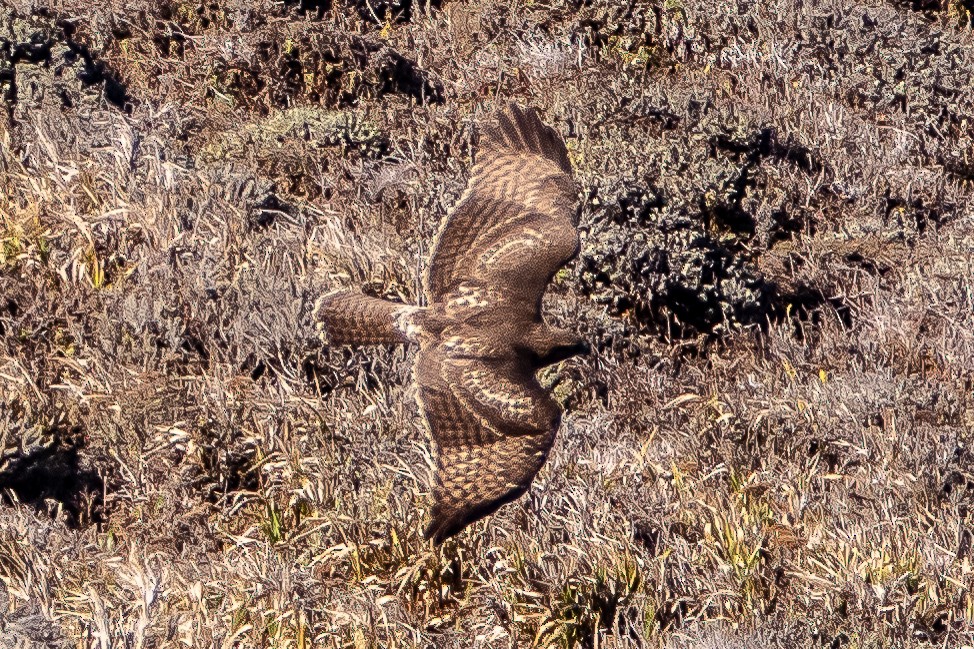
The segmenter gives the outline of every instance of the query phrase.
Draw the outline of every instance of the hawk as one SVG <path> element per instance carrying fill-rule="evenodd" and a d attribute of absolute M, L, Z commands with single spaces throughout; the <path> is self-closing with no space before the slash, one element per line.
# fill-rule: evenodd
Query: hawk
<path fill-rule="evenodd" d="M 456 205 L 449 212 L 435 242 L 424 283 L 426 306 L 405 305 L 345 290 L 323 297 L 318 309 L 320 323 L 330 344 L 418 344 L 413 370 L 419 407 L 429 426 L 437 460 L 431 520 L 423 535 L 437 544 L 524 494 L 549 455 L 560 423 L 561 407 L 534 377 L 538 369 L 590 350 L 587 343 L 569 332 L 547 326 L 541 316 L 542 296 L 555 273 L 578 253 L 577 190 L 564 141 L 553 129 L 543 124 L 534 110 L 511 105 L 497 114 L 493 125 L 485 130 L 467 188 Z"/>

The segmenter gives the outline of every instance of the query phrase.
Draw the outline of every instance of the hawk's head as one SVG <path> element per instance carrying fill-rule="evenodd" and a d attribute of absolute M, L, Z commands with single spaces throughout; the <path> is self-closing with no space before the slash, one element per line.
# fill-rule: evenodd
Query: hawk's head
<path fill-rule="evenodd" d="M 534 335 L 529 338 L 529 353 L 535 365 L 540 368 L 562 361 L 579 354 L 587 354 L 591 352 L 591 345 L 585 340 L 568 331 L 554 329 L 543 325 L 534 331 Z"/>
<path fill-rule="evenodd" d="M 578 338 L 570 343 L 557 345 L 553 347 L 543 356 L 539 358 L 539 363 L 542 367 L 562 361 L 577 355 L 588 355 L 591 351 L 591 346 L 588 341 Z"/>

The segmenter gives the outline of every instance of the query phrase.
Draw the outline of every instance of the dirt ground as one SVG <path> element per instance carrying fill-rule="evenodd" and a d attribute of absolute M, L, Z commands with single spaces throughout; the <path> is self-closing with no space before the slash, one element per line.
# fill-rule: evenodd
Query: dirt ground
<path fill-rule="evenodd" d="M 971 0 L 716 0 L 524 0 L 497 2 L 362 0 L 51 2 L 0 0 L 0 645 L 24 647 L 703 647 L 974 647 L 974 5 Z M 542 373 L 566 411 L 552 456 L 527 495 L 438 548 L 422 541 L 434 466 L 409 379 L 411 351 L 329 348 L 318 339 L 311 311 L 317 297 L 339 286 L 414 302 L 434 232 L 464 187 L 482 122 L 507 100 L 534 106 L 566 139 L 581 190 L 582 253 L 553 282 L 544 306 L 549 320 L 590 340 L 595 352 Z"/>

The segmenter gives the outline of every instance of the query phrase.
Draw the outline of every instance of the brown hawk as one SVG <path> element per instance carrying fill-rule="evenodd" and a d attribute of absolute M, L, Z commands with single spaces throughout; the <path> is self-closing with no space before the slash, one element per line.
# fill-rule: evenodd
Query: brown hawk
<path fill-rule="evenodd" d="M 484 134 L 467 189 L 447 217 L 434 246 L 425 283 L 426 307 L 404 305 L 344 290 L 324 297 L 319 308 L 320 321 L 331 344 L 419 343 L 414 369 L 418 404 L 432 431 L 437 469 L 432 516 L 424 535 L 438 543 L 524 494 L 547 458 L 560 422 L 561 408 L 534 376 L 538 369 L 588 350 L 588 344 L 568 332 L 550 328 L 541 317 L 542 296 L 555 273 L 578 253 L 577 191 L 563 138 L 541 122 L 535 110 L 510 105 Z"/>

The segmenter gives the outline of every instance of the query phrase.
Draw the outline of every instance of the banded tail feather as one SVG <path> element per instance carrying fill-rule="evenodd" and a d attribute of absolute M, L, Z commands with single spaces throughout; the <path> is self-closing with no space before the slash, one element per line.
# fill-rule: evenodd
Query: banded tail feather
<path fill-rule="evenodd" d="M 320 302 L 317 311 L 319 326 L 323 331 L 329 343 L 335 345 L 362 345 L 401 344 L 408 343 L 411 339 L 407 332 L 408 316 L 419 308 L 370 296 L 355 291 L 343 290 L 325 296 Z"/>

